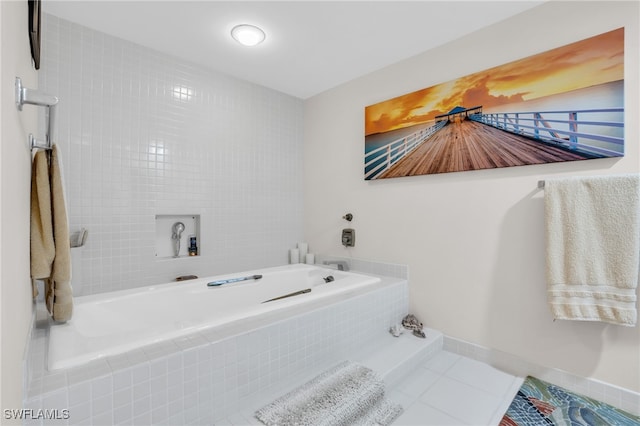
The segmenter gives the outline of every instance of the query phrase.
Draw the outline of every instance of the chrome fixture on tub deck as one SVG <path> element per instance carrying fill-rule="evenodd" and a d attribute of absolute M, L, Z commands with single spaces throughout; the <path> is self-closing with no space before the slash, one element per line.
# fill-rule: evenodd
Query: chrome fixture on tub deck
<path fill-rule="evenodd" d="M 322 262 L 325 265 L 336 265 L 338 270 L 345 271 L 349 271 L 349 266 L 347 262 L 346 261 L 338 260 L 330 260 Z"/>

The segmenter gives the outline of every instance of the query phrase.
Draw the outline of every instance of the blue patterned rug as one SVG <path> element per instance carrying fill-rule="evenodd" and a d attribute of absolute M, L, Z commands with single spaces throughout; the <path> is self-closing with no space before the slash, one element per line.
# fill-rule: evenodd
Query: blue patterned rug
<path fill-rule="evenodd" d="M 640 426 L 640 417 L 631 414 L 596 400 L 570 392 L 562 388 L 530 376 L 524 382 L 501 421 L 499 426 L 536 426 L 540 425 L 559 426 Z"/>

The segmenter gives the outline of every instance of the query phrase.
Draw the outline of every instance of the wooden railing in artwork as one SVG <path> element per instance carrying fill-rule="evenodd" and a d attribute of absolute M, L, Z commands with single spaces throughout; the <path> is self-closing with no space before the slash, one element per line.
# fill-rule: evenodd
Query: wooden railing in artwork
<path fill-rule="evenodd" d="M 416 132 L 388 143 L 365 154 L 365 180 L 369 180 L 374 179 L 389 168 L 414 150 L 448 123 L 445 121 L 441 121 L 428 128 L 420 130 Z"/>
<path fill-rule="evenodd" d="M 624 108 L 610 108 L 606 109 L 572 110 L 529 112 L 512 112 L 482 113 L 469 115 L 469 119 L 506 131 L 533 138 L 547 143 L 551 143 L 572 150 L 577 150 L 597 156 L 606 157 L 618 157 L 624 155 L 624 124 L 623 120 Z M 619 116 L 620 121 L 602 120 L 591 118 L 598 115 L 602 116 L 604 112 L 608 116 Z"/>

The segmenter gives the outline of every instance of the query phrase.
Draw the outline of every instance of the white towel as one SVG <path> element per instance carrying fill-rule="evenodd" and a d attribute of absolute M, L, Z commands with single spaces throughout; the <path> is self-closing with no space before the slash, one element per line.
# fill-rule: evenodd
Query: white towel
<path fill-rule="evenodd" d="M 554 318 L 571 320 L 598 321 L 633 327 L 637 322 L 636 291 L 638 284 L 640 260 L 640 175 L 635 174 L 547 180 L 545 184 L 545 212 L 546 226 L 548 298 Z"/>

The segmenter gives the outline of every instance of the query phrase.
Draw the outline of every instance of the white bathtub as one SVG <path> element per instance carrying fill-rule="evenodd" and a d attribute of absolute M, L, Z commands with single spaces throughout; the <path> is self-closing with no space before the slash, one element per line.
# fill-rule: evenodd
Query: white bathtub
<path fill-rule="evenodd" d="M 299 311 L 301 306 L 315 306 L 321 299 L 331 299 L 344 293 L 352 293 L 380 282 L 378 277 L 308 265 L 297 264 L 185 281 L 102 294 L 79 297 L 75 299 L 73 319 L 65 324 L 52 326 L 49 337 L 48 364 L 49 370 L 54 370 L 75 367 L 96 359 L 119 354 L 159 342 L 165 341 L 201 331 L 224 326 L 239 320 L 295 309 Z M 206 286 L 209 281 L 262 274 L 262 279 L 236 282 L 215 287 Z M 307 293 L 266 303 L 261 302 L 304 289 L 312 289 Z M 331 274 L 335 281 L 326 283 L 324 279 Z"/>

